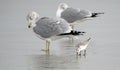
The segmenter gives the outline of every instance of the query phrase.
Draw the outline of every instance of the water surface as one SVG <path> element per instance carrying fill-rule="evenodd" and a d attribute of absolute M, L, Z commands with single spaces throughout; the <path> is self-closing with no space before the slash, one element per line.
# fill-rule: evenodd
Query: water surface
<path fill-rule="evenodd" d="M 120 40 L 119 42 L 120 36 L 120 31 L 119 26 L 120 28 L 120 23 L 119 19 L 120 17 L 119 13 L 120 11 L 119 6 L 120 8 L 120 2 L 117 0 L 112 0 L 108 2 L 107 0 L 91 0 L 89 3 L 88 0 L 68 0 L 70 1 L 62 0 L 61 1 L 55 0 L 50 1 L 42 0 L 22 0 L 18 1 L 14 0 L 0 0 L 0 51 L 0 70 L 119 70 L 120 68 Z M 100 17 L 93 19 L 95 20 L 90 20 L 81 24 L 80 25 L 75 27 L 76 30 L 86 31 L 87 33 L 83 36 L 79 36 L 77 40 L 74 41 L 74 43 L 69 42 L 69 39 L 66 38 L 51 42 L 50 52 L 46 53 L 40 50 L 45 48 L 45 41 L 41 40 L 35 36 L 35 35 L 31 30 L 27 28 L 27 24 L 26 17 L 27 13 L 31 11 L 37 11 L 40 15 L 41 17 L 46 16 L 56 17 L 55 16 L 56 11 L 58 4 L 61 2 L 65 2 L 69 4 L 70 6 L 78 8 L 90 10 L 95 12 L 96 11 L 100 11 L 105 12 L 105 14 L 100 16 Z M 82 56 L 83 57 L 76 56 L 75 49 L 75 45 L 81 41 L 86 39 L 88 38 L 90 37 L 92 38 L 90 43 L 87 49 L 87 53 L 86 57 Z"/>

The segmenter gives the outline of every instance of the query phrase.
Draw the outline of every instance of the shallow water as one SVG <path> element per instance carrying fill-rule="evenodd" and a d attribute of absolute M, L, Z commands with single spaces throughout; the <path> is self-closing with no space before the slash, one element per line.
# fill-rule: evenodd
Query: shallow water
<path fill-rule="evenodd" d="M 119 7 L 120 5 L 118 0 L 112 0 L 108 2 L 107 0 L 101 0 L 95 1 L 97 0 L 91 0 L 91 2 L 87 2 L 87 0 L 74 1 L 72 0 L 67 1 L 62 0 L 58 2 L 58 0 L 47 1 L 47 5 L 45 0 L 22 0 L 18 1 L 14 0 L 1 0 L 0 3 L 0 12 L 1 10 L 0 17 L 0 70 L 119 70 L 120 68 L 120 40 L 119 42 L 120 31 L 119 26 L 120 28 L 120 20 L 119 22 L 120 15 L 117 14 L 120 12 Z M 48 16 L 55 17 L 55 12 L 57 8 L 57 5 L 61 2 L 65 2 L 69 4 L 69 5 L 77 8 L 78 7 L 83 9 L 87 9 L 93 11 L 105 11 L 105 14 L 99 17 L 94 20 L 90 20 L 79 25 L 80 26 L 75 26 L 76 31 L 77 30 L 86 31 L 87 33 L 83 36 L 79 36 L 77 40 L 76 38 L 73 43 L 70 42 L 68 38 L 62 39 L 56 41 L 52 41 L 51 44 L 50 48 L 50 52 L 44 52 L 40 50 L 45 48 L 45 41 L 41 40 L 35 36 L 35 35 L 31 30 L 27 28 L 27 22 L 25 16 L 26 18 L 27 13 L 33 10 L 39 12 L 41 16 Z M 86 39 L 88 38 L 90 37 L 92 38 L 90 43 L 87 49 L 87 52 L 86 57 L 82 56 L 82 57 L 76 55 L 75 49 L 75 45 L 81 41 Z"/>

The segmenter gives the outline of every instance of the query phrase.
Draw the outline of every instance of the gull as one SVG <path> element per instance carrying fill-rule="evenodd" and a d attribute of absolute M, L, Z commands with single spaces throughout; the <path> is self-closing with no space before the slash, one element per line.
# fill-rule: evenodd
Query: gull
<path fill-rule="evenodd" d="M 102 12 L 94 13 L 87 10 L 82 10 L 78 8 L 74 8 L 70 7 L 65 3 L 60 3 L 57 10 L 56 15 L 58 17 L 60 17 L 64 19 L 68 22 L 69 22 L 73 29 L 75 27 L 73 26 L 77 23 L 90 19 L 96 17 L 98 17 L 99 14 L 104 14 L 104 12 Z"/>
<path fill-rule="evenodd" d="M 77 55 L 80 55 L 81 57 L 81 53 L 83 50 L 84 54 L 85 57 L 86 53 L 86 49 L 89 43 L 91 38 L 88 39 L 81 42 L 76 45 L 77 49 L 76 50 Z"/>
<path fill-rule="evenodd" d="M 52 40 L 56 40 L 64 37 L 75 36 L 83 34 L 84 32 L 77 31 L 73 30 L 72 29 L 69 24 L 68 22 L 61 18 L 57 18 L 45 17 L 40 17 L 40 15 L 36 12 L 33 11 L 33 12 L 28 13 L 27 17 L 26 18 L 28 22 L 28 28 L 32 28 L 33 32 L 41 39 L 46 41 L 46 48 L 43 50 L 48 51 L 49 51 L 50 41 Z"/>

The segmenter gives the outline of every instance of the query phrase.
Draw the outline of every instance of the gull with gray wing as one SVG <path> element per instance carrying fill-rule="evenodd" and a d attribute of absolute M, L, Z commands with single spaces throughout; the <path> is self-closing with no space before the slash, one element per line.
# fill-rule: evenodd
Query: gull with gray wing
<path fill-rule="evenodd" d="M 70 35 L 74 36 L 82 34 L 85 32 L 76 31 L 72 30 L 72 29 L 68 23 L 68 21 L 67 23 L 64 19 L 60 18 L 57 18 L 43 17 L 40 18 L 38 13 L 34 12 L 30 12 L 27 16 L 27 20 L 29 24 L 28 23 L 28 27 L 33 29 L 33 31 L 40 39 L 45 40 L 46 40 L 46 47 L 45 51 L 49 51 L 50 42 L 51 40 L 55 40 L 61 38 L 65 36 L 66 38 L 66 34 L 67 36 Z"/>
<path fill-rule="evenodd" d="M 73 26 L 77 23 L 82 22 L 80 21 L 84 21 L 88 19 L 96 17 L 100 14 L 105 14 L 103 12 L 93 13 L 89 11 L 85 10 L 82 10 L 78 8 L 74 8 L 70 7 L 65 3 L 60 3 L 59 7 L 58 5 L 58 11 L 57 9 L 56 16 L 59 17 L 60 17 L 64 19 L 68 22 L 69 22 L 73 29 Z"/>

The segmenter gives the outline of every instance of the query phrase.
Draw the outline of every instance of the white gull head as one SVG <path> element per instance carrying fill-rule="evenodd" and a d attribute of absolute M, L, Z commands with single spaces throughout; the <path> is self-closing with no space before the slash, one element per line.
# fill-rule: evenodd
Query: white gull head
<path fill-rule="evenodd" d="M 68 8 L 68 5 L 65 3 L 60 3 L 57 10 L 56 15 L 56 17 L 61 17 L 61 13 L 66 9 Z"/>
<path fill-rule="evenodd" d="M 31 28 L 35 27 L 36 26 L 35 22 L 39 19 L 39 14 L 36 12 L 33 11 L 29 13 L 28 14 L 26 18 L 28 22 L 28 27 Z"/>

